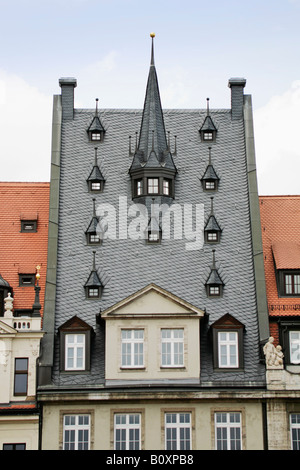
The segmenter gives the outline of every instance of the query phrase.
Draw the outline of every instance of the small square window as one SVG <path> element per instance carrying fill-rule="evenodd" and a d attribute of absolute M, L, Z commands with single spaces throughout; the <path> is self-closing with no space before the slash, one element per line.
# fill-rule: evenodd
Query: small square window
<path fill-rule="evenodd" d="M 36 220 L 32 221 L 28 220 L 21 220 L 21 232 L 36 232 L 37 230 L 37 222 Z"/>
<path fill-rule="evenodd" d="M 205 189 L 208 190 L 215 190 L 216 186 L 216 185 L 215 181 L 205 181 Z"/>
<path fill-rule="evenodd" d="M 88 298 L 99 298 L 100 296 L 100 291 L 99 287 L 89 287 L 88 290 Z"/>
<path fill-rule="evenodd" d="M 89 244 L 100 244 L 101 240 L 100 235 L 96 233 L 89 233 L 88 236 L 88 240 Z"/>
<path fill-rule="evenodd" d="M 148 243 L 155 244 L 160 243 L 160 233 L 156 231 L 149 231 L 148 234 Z"/>
<path fill-rule="evenodd" d="M 91 135 L 91 140 L 94 141 L 100 141 L 101 139 L 101 133 L 99 132 L 92 132 Z"/>
<path fill-rule="evenodd" d="M 102 189 L 102 187 L 101 182 L 91 182 L 91 190 L 94 191 L 101 191 Z"/>
<path fill-rule="evenodd" d="M 207 232 L 207 241 L 209 242 L 213 242 L 218 241 L 218 233 L 216 232 Z"/>
<path fill-rule="evenodd" d="M 203 134 L 203 139 L 207 141 L 212 141 L 213 139 L 213 132 L 204 131 Z"/>
<path fill-rule="evenodd" d="M 221 293 L 220 286 L 209 286 L 209 295 L 212 296 L 220 296 Z"/>

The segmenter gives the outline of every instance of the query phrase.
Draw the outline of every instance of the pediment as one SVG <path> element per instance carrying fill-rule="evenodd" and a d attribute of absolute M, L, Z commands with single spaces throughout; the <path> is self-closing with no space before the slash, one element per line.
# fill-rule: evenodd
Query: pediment
<path fill-rule="evenodd" d="M 168 291 L 154 284 L 149 284 L 149 285 L 102 312 L 100 316 L 104 319 L 108 318 L 132 316 L 136 317 L 141 316 L 155 317 L 160 316 L 204 316 L 204 311 L 196 307 Z"/>
<path fill-rule="evenodd" d="M 17 332 L 17 330 L 12 327 L 8 325 L 3 321 L 0 321 L 0 335 L 5 334 L 16 334 Z"/>

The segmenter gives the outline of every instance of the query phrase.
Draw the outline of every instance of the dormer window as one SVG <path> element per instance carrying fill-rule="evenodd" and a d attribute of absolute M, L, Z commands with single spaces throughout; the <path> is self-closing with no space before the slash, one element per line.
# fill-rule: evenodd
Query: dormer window
<path fill-rule="evenodd" d="M 204 174 L 201 179 L 202 185 L 204 191 L 217 191 L 219 182 L 219 178 L 215 171 L 215 170 L 212 164 L 211 157 L 211 147 L 209 147 L 209 161 Z"/>
<path fill-rule="evenodd" d="M 158 244 L 161 242 L 162 232 L 161 227 L 158 221 L 155 217 L 152 217 L 149 222 L 148 226 L 146 230 L 147 242 L 150 244 Z"/>
<path fill-rule="evenodd" d="M 105 130 L 100 120 L 98 113 L 98 99 L 96 99 L 96 108 L 95 115 L 92 122 L 87 131 L 88 132 L 89 140 L 94 142 L 97 141 L 99 142 L 104 140 L 104 136 Z"/>
<path fill-rule="evenodd" d="M 96 146 L 95 148 L 95 160 L 93 168 L 87 180 L 89 192 L 98 193 L 103 192 L 104 188 L 104 185 L 105 181 L 103 176 L 98 165 L 97 156 L 97 152 L 98 148 Z"/>
<path fill-rule="evenodd" d="M 209 296 L 220 296 L 221 292 L 220 290 L 220 286 L 218 285 L 210 285 L 209 288 L 208 292 Z"/>
<path fill-rule="evenodd" d="M 299 296 L 300 294 L 300 270 L 299 272 L 293 273 L 292 272 L 288 273 L 284 273 L 284 291 L 285 295 L 295 296 Z"/>
<path fill-rule="evenodd" d="M 216 137 L 217 129 L 210 115 L 209 114 L 209 98 L 207 98 L 207 115 L 199 132 L 200 132 L 201 140 L 205 142 L 211 142 L 216 140 Z"/>
<path fill-rule="evenodd" d="M 206 244 L 207 243 L 220 243 L 221 229 L 214 215 L 213 206 L 213 197 L 211 197 L 211 213 L 209 218 L 204 229 L 204 235 Z"/>
<path fill-rule="evenodd" d="M 94 250 L 93 255 L 93 265 L 92 270 L 86 283 L 84 286 L 86 297 L 86 299 L 100 299 L 102 294 L 103 286 L 101 282 L 100 278 L 97 272 L 95 262 L 95 257 L 96 253 Z"/>
<path fill-rule="evenodd" d="M 93 331 L 89 325 L 76 316 L 74 316 L 59 328 L 60 340 L 60 367 L 63 372 L 76 372 L 78 373 L 90 370 L 90 356 L 91 338 Z"/>
<path fill-rule="evenodd" d="M 216 268 L 215 261 L 215 250 L 212 250 L 213 254 L 213 261 L 211 271 L 209 276 L 205 284 L 206 288 L 207 296 L 210 297 L 221 297 L 223 294 L 223 290 L 224 284 Z"/>
<path fill-rule="evenodd" d="M 25 233 L 32 232 L 32 233 L 37 232 L 37 221 L 35 220 L 21 220 L 21 232 Z"/>
<path fill-rule="evenodd" d="M 99 228 L 99 220 L 96 214 L 95 201 L 95 199 L 93 199 L 93 215 L 90 223 L 85 233 L 86 233 L 87 244 L 92 245 L 96 244 L 100 244 L 102 241 L 102 237 Z"/>
<path fill-rule="evenodd" d="M 101 242 L 101 240 L 99 234 L 95 233 L 89 233 L 88 236 L 88 243 L 92 245 L 93 244 L 100 244 Z"/>
<path fill-rule="evenodd" d="M 241 369 L 244 367 L 243 350 L 244 349 L 243 340 L 244 325 L 229 314 L 225 314 L 224 316 L 215 322 L 212 326 L 214 354 L 214 369 Z"/>

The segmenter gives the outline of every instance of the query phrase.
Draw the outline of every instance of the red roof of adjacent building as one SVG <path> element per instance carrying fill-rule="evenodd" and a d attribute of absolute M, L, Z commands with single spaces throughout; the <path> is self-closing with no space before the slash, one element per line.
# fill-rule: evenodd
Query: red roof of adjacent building
<path fill-rule="evenodd" d="M 35 298 L 34 286 L 19 287 L 19 274 L 34 274 L 37 272 L 36 267 L 40 265 L 40 301 L 43 310 L 45 288 L 47 261 L 48 235 L 49 205 L 49 197 L 50 183 L 0 182 L 0 273 L 3 279 L 7 281 L 13 289 L 14 305 L 14 309 L 31 309 Z M 37 220 L 37 233 L 21 233 L 21 220 Z"/>
<path fill-rule="evenodd" d="M 300 297 L 279 297 L 276 283 L 275 272 L 275 266 L 279 269 L 300 269 L 300 196 L 259 196 L 264 260 L 266 284 L 268 307 L 270 316 L 300 315 Z"/>

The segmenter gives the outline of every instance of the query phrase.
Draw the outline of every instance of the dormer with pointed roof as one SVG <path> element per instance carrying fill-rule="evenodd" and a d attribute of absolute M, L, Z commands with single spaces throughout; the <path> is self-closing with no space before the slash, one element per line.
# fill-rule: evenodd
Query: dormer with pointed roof
<path fill-rule="evenodd" d="M 209 147 L 209 162 L 203 175 L 201 179 L 202 186 L 205 191 L 216 191 L 218 188 L 219 182 L 219 178 L 212 164 L 211 153 L 211 147 Z"/>
<path fill-rule="evenodd" d="M 216 140 L 216 137 L 217 129 L 210 115 L 209 106 L 209 98 L 207 98 L 207 115 L 199 131 L 200 132 L 201 140 L 204 142 L 212 142 Z"/>
<path fill-rule="evenodd" d="M 90 174 L 87 180 L 88 188 L 90 193 L 91 192 L 96 193 L 103 192 L 105 180 L 99 167 L 97 158 L 97 152 L 98 148 L 96 146 L 95 148 L 95 160 L 94 165 Z"/>
<path fill-rule="evenodd" d="M 95 208 L 96 201 L 97 200 L 93 199 L 93 215 L 90 222 L 88 227 L 85 233 L 86 235 L 86 240 L 88 245 L 94 245 L 101 244 L 102 240 L 101 234 L 99 228 L 99 219 L 96 214 L 96 206 Z"/>
<path fill-rule="evenodd" d="M 84 286 L 86 294 L 86 298 L 89 299 L 97 299 L 101 298 L 103 287 L 103 285 L 98 274 L 96 267 L 95 257 L 96 255 L 96 251 L 93 251 L 93 264 L 91 272 Z"/>
<path fill-rule="evenodd" d="M 87 130 L 90 142 L 91 141 L 103 141 L 104 139 L 105 130 L 102 124 L 99 116 L 98 105 L 98 97 L 96 100 L 96 108 L 94 117 L 88 129 Z"/>
<path fill-rule="evenodd" d="M 155 35 L 151 34 L 152 41 L 151 60 L 141 124 L 139 138 L 137 145 L 129 171 L 132 181 L 132 196 L 135 197 L 151 195 L 161 195 L 169 197 L 174 197 L 174 182 L 177 171 L 166 135 L 165 127 L 156 71 L 154 60 L 154 54 L 153 39 Z"/>
<path fill-rule="evenodd" d="M 211 210 L 210 215 L 205 226 L 204 231 L 205 242 L 208 243 L 219 243 L 222 230 L 221 229 L 214 214 L 213 205 L 213 197 L 211 197 Z"/>
<path fill-rule="evenodd" d="M 210 274 L 205 284 L 207 292 L 207 296 L 210 297 L 220 297 L 222 296 L 224 284 L 220 276 L 216 267 L 215 258 L 215 250 L 212 250 L 213 254 L 213 261 Z"/>

